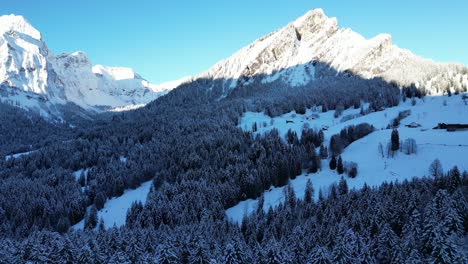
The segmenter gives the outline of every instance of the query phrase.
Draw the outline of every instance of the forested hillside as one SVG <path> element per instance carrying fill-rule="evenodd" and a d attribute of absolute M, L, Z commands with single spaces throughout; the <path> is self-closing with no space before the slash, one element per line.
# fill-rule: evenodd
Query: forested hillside
<path fill-rule="evenodd" d="M 402 97 L 400 89 L 379 79 L 366 80 L 349 74 L 327 74 L 325 66 L 322 80 L 306 86 L 289 89 L 280 81 L 264 84 L 259 80 L 253 82 L 250 90 L 235 90 L 226 97 L 220 97 L 223 80 L 201 79 L 184 85 L 138 110 L 101 116 L 95 121 L 76 121 L 73 128 L 64 128 L 63 133 L 47 133 L 48 129 L 59 132 L 53 125 L 44 123 L 45 128 L 34 134 L 35 123 L 42 125 L 44 121 L 24 122 L 24 129 L 16 130 L 15 136 L 32 152 L 15 158 L 0 159 L 0 206 L 1 260 L 10 263 L 25 261 L 48 262 L 105 262 L 116 263 L 158 260 L 162 263 L 207 263 L 212 261 L 237 263 L 298 263 L 327 261 L 348 263 L 357 262 L 388 262 L 411 258 L 423 261 L 441 259 L 449 263 L 463 263 L 462 247 L 467 228 L 466 201 L 467 174 L 454 168 L 445 176 L 396 184 L 387 184 L 378 189 L 348 190 L 345 180 L 316 202 L 308 198 L 304 202 L 296 200 L 294 192 L 289 192 L 285 204 L 266 213 L 261 211 L 243 221 L 241 226 L 228 221 L 224 210 L 243 200 L 258 197 L 271 186 L 283 186 L 305 170 L 314 173 L 320 170 L 321 159 L 333 156 L 317 150 L 325 140 L 322 131 L 311 128 L 305 130 L 300 138 L 291 137 L 291 142 L 284 141 L 276 130 L 257 136 L 238 127 L 242 113 L 263 110 L 271 116 L 320 105 L 324 111 L 352 107 L 360 108 L 363 100 L 369 104 L 369 111 L 397 105 Z M 125 228 L 105 230 L 96 214 L 108 198 L 119 196 L 127 189 L 131 189 L 151 179 L 153 184 L 145 204 L 135 203 L 129 211 Z M 423 96 L 423 91 L 405 87 L 404 96 Z M 69 228 L 85 218 L 85 231 L 74 231 Z M 87 174 L 77 180 L 73 172 L 87 170 Z M 46 143 L 34 145 L 38 135 Z M 16 153 L 9 149 L 3 155 Z"/>

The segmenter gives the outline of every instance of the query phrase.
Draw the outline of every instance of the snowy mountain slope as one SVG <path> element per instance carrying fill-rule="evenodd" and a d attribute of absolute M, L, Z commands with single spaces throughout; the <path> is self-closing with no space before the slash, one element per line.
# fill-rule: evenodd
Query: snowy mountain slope
<path fill-rule="evenodd" d="M 29 109 L 34 109 L 45 115 L 57 115 L 56 105 L 64 105 L 71 102 L 85 109 L 96 111 L 105 109 L 145 104 L 166 93 L 180 84 L 183 80 L 161 85 L 155 85 L 150 83 L 137 74 L 132 69 L 119 67 L 108 67 L 100 65 L 93 66 L 86 54 L 82 52 L 67 54 L 54 55 L 47 47 L 39 31 L 32 26 L 21 16 L 9 15 L 0 17 L 0 98 L 4 101 Z"/>
<path fill-rule="evenodd" d="M 468 170 L 466 154 L 468 150 L 468 131 L 447 132 L 446 130 L 432 130 L 439 123 L 468 123 L 468 100 L 459 95 L 450 97 L 446 96 L 431 96 L 416 100 L 416 105 L 412 106 L 410 101 L 404 102 L 400 105 L 343 122 L 333 116 L 334 110 L 323 113 L 316 113 L 310 109 L 303 115 L 292 112 L 272 119 L 263 113 L 245 112 L 239 127 L 250 132 L 255 121 L 258 129 L 254 134 L 262 134 L 273 129 L 278 129 L 280 136 L 285 137 L 286 132 L 290 129 L 301 135 L 302 127 L 306 124 L 312 128 L 329 127 L 324 132 L 325 138 L 324 145 L 328 145 L 330 137 L 349 125 L 355 125 L 366 122 L 373 125 L 377 130 L 367 136 L 354 142 L 346 148 L 342 154 L 343 162 L 356 162 L 358 166 L 358 176 L 353 179 L 344 175 L 339 175 L 328 168 L 328 160 L 322 161 L 322 170 L 315 174 L 305 173 L 290 182 L 298 197 L 303 197 L 306 183 L 309 178 L 316 191 L 314 196 L 318 197 L 318 190 L 322 190 L 326 194 L 331 184 L 338 183 L 341 176 L 345 177 L 349 187 L 359 189 L 366 183 L 371 186 L 378 186 L 384 182 L 401 181 L 415 177 L 421 177 L 428 176 L 429 165 L 436 159 L 440 160 L 444 170 L 450 169 L 454 166 L 458 166 L 460 170 Z M 411 115 L 401 121 L 399 130 L 400 140 L 415 138 L 417 145 L 417 153 L 413 155 L 407 155 L 401 152 L 397 153 L 395 157 L 382 157 L 378 150 L 379 142 L 384 146 L 389 142 L 392 130 L 385 127 L 397 116 L 399 111 L 411 110 Z M 258 200 L 248 199 L 225 211 L 228 217 L 240 223 L 244 214 L 256 210 Z M 265 200 L 264 209 L 276 206 L 284 200 L 283 187 L 278 187 L 264 192 Z M 347 109 L 342 116 L 359 113 L 359 109 Z M 404 126 L 414 122 L 420 124 L 420 128 L 409 128 Z M 306 118 L 314 114 L 318 117 L 312 120 Z"/>
<path fill-rule="evenodd" d="M 421 58 L 408 51 L 393 45 L 391 35 L 381 34 L 371 39 L 367 39 L 347 28 L 339 28 L 336 18 L 328 18 L 321 9 L 315 9 L 278 30 L 255 41 L 251 44 L 243 48 L 230 57 L 217 63 L 207 71 L 197 76 L 199 78 L 225 79 L 224 90 L 228 91 L 240 85 L 247 85 L 251 83 L 252 77 L 263 75 L 262 83 L 268 83 L 280 78 L 292 87 L 306 84 L 314 80 L 315 75 L 314 62 L 319 62 L 329 66 L 340 72 L 349 71 L 364 78 L 381 77 L 389 82 L 393 81 L 402 86 L 414 84 L 419 87 L 428 89 L 433 94 L 441 94 L 446 88 L 460 89 L 468 87 L 468 69 L 462 65 L 454 64 L 443 64 L 435 63 L 430 60 Z"/>

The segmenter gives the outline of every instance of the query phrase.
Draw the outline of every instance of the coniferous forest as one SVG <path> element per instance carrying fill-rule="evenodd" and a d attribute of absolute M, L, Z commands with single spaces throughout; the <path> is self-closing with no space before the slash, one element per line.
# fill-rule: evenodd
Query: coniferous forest
<path fill-rule="evenodd" d="M 73 118 L 69 123 L 47 122 L 34 115 L 3 105 L 0 122 L 0 263 L 428 263 L 466 263 L 466 239 L 468 224 L 468 174 L 455 168 L 425 175 L 411 181 L 387 183 L 377 188 L 366 186 L 360 190 L 348 189 L 345 177 L 325 193 L 320 192 L 318 201 L 313 199 L 315 190 L 312 183 L 308 183 L 304 199 L 298 199 L 287 182 L 305 171 L 313 173 L 321 169 L 323 159 L 340 159 L 339 154 L 352 142 L 371 133 L 374 128 L 367 124 L 348 127 L 333 137 L 329 146 L 325 146 L 322 131 L 304 127 L 301 138 L 291 131 L 284 141 L 276 130 L 257 136 L 238 127 L 241 116 L 247 111 L 264 111 L 271 117 L 320 105 L 324 111 L 352 107 L 359 108 L 361 100 L 368 102 L 373 111 L 397 105 L 402 97 L 400 89 L 379 79 L 364 80 L 347 74 L 338 75 L 322 71 L 323 77 L 311 86 L 291 88 L 279 81 L 266 85 L 253 80 L 248 89 L 239 88 L 220 98 L 223 93 L 222 80 L 200 79 L 184 85 L 138 110 L 119 113 L 96 114 L 92 119 Z M 105 201 L 150 180 L 153 184 L 145 204 L 135 202 L 128 212 L 125 227 L 106 229 L 96 214 Z M 262 193 L 272 186 L 286 186 L 285 202 L 278 207 L 246 215 L 240 224 L 228 221 L 224 210 L 244 200 L 258 198 L 262 205 Z M 73 230 L 69 227 L 86 218 L 85 230 Z M 88 172 L 77 180 L 72 172 L 87 168 Z M 30 152 L 17 158 L 1 158 L 18 152 Z M 424 91 L 420 91 L 409 96 L 424 96 Z"/>

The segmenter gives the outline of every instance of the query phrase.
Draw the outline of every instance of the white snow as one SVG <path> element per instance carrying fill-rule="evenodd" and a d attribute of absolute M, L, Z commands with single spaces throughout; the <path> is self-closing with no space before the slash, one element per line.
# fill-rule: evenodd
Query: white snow
<path fill-rule="evenodd" d="M 119 159 L 120 162 L 124 164 L 126 164 L 128 161 L 127 157 L 123 156 L 120 156 Z"/>
<path fill-rule="evenodd" d="M 8 15 L 0 16 L 0 32 L 2 32 L 17 31 L 21 33 L 26 34 L 38 40 L 41 39 L 41 35 L 39 31 L 32 27 L 29 23 L 23 16 L 19 16 L 12 14 Z"/>
<path fill-rule="evenodd" d="M 78 181 L 83 173 L 86 178 L 89 170 L 90 169 L 81 169 L 76 171 L 75 171 L 72 173 L 76 180 Z"/>
<path fill-rule="evenodd" d="M 98 219 L 103 219 L 105 228 L 111 228 L 114 226 L 119 227 L 125 225 L 127 210 L 131 207 L 132 203 L 140 201 L 144 204 L 146 201 L 146 199 L 152 185 L 152 181 L 147 181 L 142 184 L 137 188 L 133 190 L 126 190 L 122 196 L 118 197 L 112 198 L 106 201 L 104 208 L 98 211 Z M 72 227 L 75 230 L 84 228 L 84 219 Z M 90 210 L 90 207 L 87 209 Z"/>
<path fill-rule="evenodd" d="M 423 100 L 417 100 L 416 106 L 411 106 L 410 100 L 395 107 L 344 122 L 339 122 L 339 118 L 333 118 L 333 111 L 318 114 L 320 118 L 310 121 L 305 118 L 313 112 L 309 109 L 305 115 L 296 115 L 292 117 L 295 113 L 289 113 L 276 118 L 270 118 L 262 113 L 246 113 L 241 121 L 240 128 L 251 130 L 253 122 L 257 122 L 259 130 L 257 133 L 263 133 L 276 127 L 283 137 L 289 128 L 299 133 L 306 122 L 312 127 L 330 126 L 328 130 L 324 131 L 326 145 L 331 136 L 338 133 L 343 128 L 350 125 L 366 122 L 375 126 L 377 130 L 369 135 L 349 145 L 342 154 L 343 161 L 352 161 L 358 163 L 358 174 L 356 178 L 352 179 L 344 175 L 349 187 L 359 189 L 366 183 L 371 186 L 377 186 L 385 182 L 396 181 L 427 176 L 430 163 L 436 159 L 440 160 L 446 171 L 457 165 L 460 170 L 468 170 L 468 131 L 447 132 L 446 130 L 437 130 L 431 129 L 439 123 L 461 123 L 468 124 L 468 107 L 460 96 L 442 96 L 438 97 L 427 97 Z M 390 138 L 391 130 L 385 129 L 388 123 L 401 111 L 411 109 L 411 115 L 401 121 L 399 132 L 400 140 L 415 138 L 417 145 L 417 154 L 409 156 L 399 151 L 394 158 L 381 157 L 377 148 L 380 142 L 385 147 Z M 307 179 L 311 180 L 315 190 L 315 197 L 318 198 L 318 190 L 322 189 L 326 193 L 330 185 L 338 182 L 341 176 L 328 168 L 328 160 L 323 162 L 321 171 L 316 174 L 304 174 L 290 181 L 298 197 L 303 197 Z M 226 210 L 227 217 L 235 221 L 240 222 L 244 214 L 252 212 L 257 206 L 257 200 L 246 200 Z M 265 192 L 265 209 L 276 206 L 284 200 L 283 187 L 271 189 Z M 410 128 L 403 126 L 414 122 L 421 124 L 420 128 Z M 352 109 L 345 111 L 343 115 L 359 112 L 359 110 Z M 286 120 L 292 120 L 295 124 L 286 124 Z M 259 125 L 266 122 L 266 127 Z"/>
<path fill-rule="evenodd" d="M 7 161 L 13 158 L 14 159 L 24 156 L 30 155 L 30 154 L 34 152 L 35 151 L 27 151 L 29 152 L 18 153 L 5 156 L 5 160 Z"/>
<path fill-rule="evenodd" d="M 131 105 L 120 107 L 112 108 L 114 109 L 109 110 L 109 112 L 122 112 L 131 110 L 135 110 L 141 108 L 145 106 L 145 104 L 134 104 L 136 105 Z"/>

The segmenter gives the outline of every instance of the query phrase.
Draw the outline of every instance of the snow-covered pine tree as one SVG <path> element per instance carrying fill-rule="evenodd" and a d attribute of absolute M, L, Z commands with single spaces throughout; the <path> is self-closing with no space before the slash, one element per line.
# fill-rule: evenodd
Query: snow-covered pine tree
<path fill-rule="evenodd" d="M 308 262 L 306 263 L 315 264 L 332 264 L 331 256 L 327 248 L 322 246 L 316 246 L 312 251 L 308 259 Z"/>

